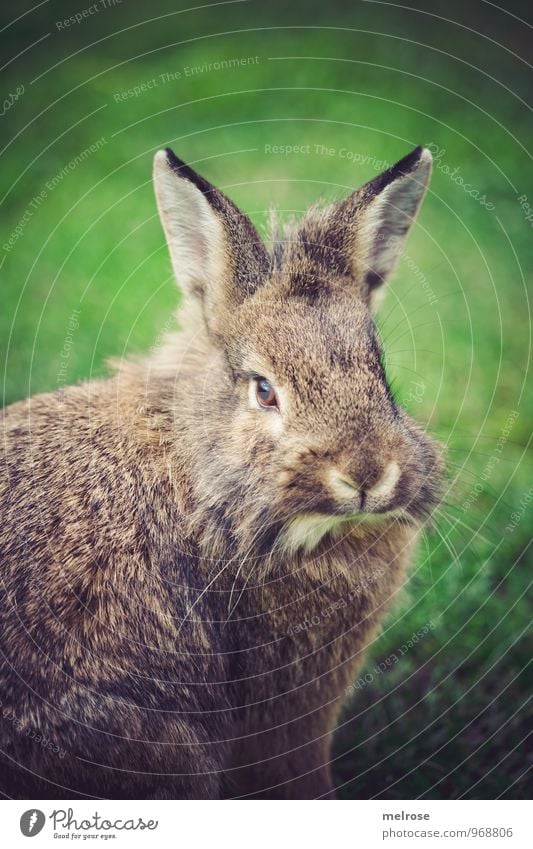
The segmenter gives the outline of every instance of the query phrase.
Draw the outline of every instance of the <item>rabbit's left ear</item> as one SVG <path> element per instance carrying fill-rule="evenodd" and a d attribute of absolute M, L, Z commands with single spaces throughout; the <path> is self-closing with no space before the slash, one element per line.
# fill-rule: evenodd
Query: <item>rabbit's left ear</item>
<path fill-rule="evenodd" d="M 317 294 L 323 284 L 322 280 L 339 281 L 371 306 L 375 307 L 377 291 L 393 272 L 422 201 L 430 178 L 432 159 L 430 151 L 419 147 L 393 166 L 364 185 L 347 198 L 320 211 L 312 210 L 298 228 L 288 251 L 299 272 L 293 279 L 291 288 L 297 294 Z"/>
<path fill-rule="evenodd" d="M 250 220 L 227 197 L 174 155 L 170 149 L 157 151 L 154 161 L 154 186 L 160 217 L 167 241 L 175 276 L 187 295 L 201 302 L 202 310 L 209 330 L 217 317 L 222 323 L 224 314 L 237 306 L 260 285 L 269 269 L 270 263 L 266 250 Z"/>
<path fill-rule="evenodd" d="M 355 265 L 355 274 L 366 298 L 372 304 L 376 292 L 394 271 L 407 237 L 416 217 L 425 194 L 431 176 L 432 156 L 429 150 L 418 147 L 403 159 L 359 189 L 351 198 L 345 199 L 343 213 L 353 220 L 354 244 L 353 258 Z"/>

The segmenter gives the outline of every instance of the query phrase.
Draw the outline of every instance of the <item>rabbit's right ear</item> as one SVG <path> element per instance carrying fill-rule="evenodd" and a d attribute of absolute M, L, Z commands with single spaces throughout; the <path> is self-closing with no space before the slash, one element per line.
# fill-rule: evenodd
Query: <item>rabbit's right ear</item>
<path fill-rule="evenodd" d="M 216 318 L 221 319 L 227 310 L 232 310 L 257 289 L 269 271 L 270 263 L 267 252 L 250 220 L 223 194 L 175 156 L 170 149 L 157 151 L 154 160 L 154 186 L 160 217 L 167 241 L 175 276 L 187 294 L 201 301 L 204 315 L 210 330 Z"/>

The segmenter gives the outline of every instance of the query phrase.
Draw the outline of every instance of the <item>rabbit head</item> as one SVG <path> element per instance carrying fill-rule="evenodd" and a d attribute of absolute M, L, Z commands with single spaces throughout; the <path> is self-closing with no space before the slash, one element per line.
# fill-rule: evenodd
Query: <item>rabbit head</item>
<path fill-rule="evenodd" d="M 156 153 L 154 175 L 156 196 L 174 270 L 189 302 L 199 307 L 196 332 L 204 339 L 205 358 L 198 368 L 196 394 L 198 476 L 212 509 L 224 514 L 223 523 L 248 527 L 263 543 L 281 539 L 288 548 L 313 549 L 330 530 L 351 521 L 361 530 L 392 520 L 411 522 L 426 516 L 438 497 L 443 464 L 435 442 L 395 403 L 383 368 L 381 346 L 372 316 L 424 196 L 431 172 L 430 151 L 419 148 L 345 199 L 324 208 L 312 208 L 300 223 L 276 236 L 267 250 L 249 219 L 224 195 L 167 150 Z"/>

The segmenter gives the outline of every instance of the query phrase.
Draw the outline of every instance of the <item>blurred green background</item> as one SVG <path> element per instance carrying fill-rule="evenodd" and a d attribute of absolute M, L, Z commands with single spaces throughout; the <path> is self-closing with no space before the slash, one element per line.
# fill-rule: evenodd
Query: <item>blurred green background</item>
<path fill-rule="evenodd" d="M 526 3 L 434 2 L 417 8 L 379 2 L 217 3 L 194 9 L 173 2 L 52 2 L 33 8 L 23 3 L 1 12 L 4 65 L 2 72 L 1 351 L 4 404 L 105 371 L 105 358 L 144 351 L 166 330 L 178 300 L 151 189 L 151 159 L 156 149 L 167 145 L 230 195 L 264 229 L 268 207 L 276 206 L 283 215 L 298 214 L 312 201 L 343 196 L 421 143 L 430 146 L 437 158 L 432 185 L 379 319 L 397 399 L 448 445 L 449 487 L 434 530 L 426 532 L 407 592 L 374 643 L 337 735 L 334 768 L 340 795 L 346 798 L 523 798 L 527 794 L 528 666 L 530 658 L 527 550 L 532 519 L 533 475 L 526 451 L 530 437 L 531 399 L 525 391 L 530 345 L 530 316 L 527 283 L 531 276 L 533 208 L 531 141 L 530 6 Z M 410 636 L 431 622 L 434 626 L 397 660 L 393 659 Z M 68 329 L 74 309 L 79 327 Z"/>

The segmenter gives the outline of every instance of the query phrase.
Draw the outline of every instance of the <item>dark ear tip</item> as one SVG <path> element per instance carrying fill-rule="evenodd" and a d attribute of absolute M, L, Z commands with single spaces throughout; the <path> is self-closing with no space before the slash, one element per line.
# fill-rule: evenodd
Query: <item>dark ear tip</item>
<path fill-rule="evenodd" d="M 432 157 L 430 151 L 422 146 L 418 146 L 394 165 L 390 169 L 393 179 L 411 173 L 418 168 L 421 163 L 431 165 Z"/>
<path fill-rule="evenodd" d="M 183 170 L 187 168 L 186 164 L 182 160 L 177 157 L 171 148 L 168 147 L 164 149 L 169 166 L 180 175 Z"/>
<path fill-rule="evenodd" d="M 395 164 L 385 171 L 364 185 L 360 191 L 368 198 L 373 197 L 399 178 L 418 172 L 415 179 L 423 183 L 427 183 L 431 169 L 432 156 L 429 150 L 418 145 L 416 148 Z"/>
<path fill-rule="evenodd" d="M 158 151 L 155 158 L 157 163 L 161 164 L 165 164 L 179 177 L 187 180 L 194 184 L 202 193 L 211 195 L 215 193 L 214 188 L 201 176 L 183 161 L 176 156 L 172 149 L 167 147 Z"/>
<path fill-rule="evenodd" d="M 405 158 L 404 156 L 403 161 L 407 165 L 411 164 L 415 166 L 418 162 L 422 153 L 423 148 L 420 146 L 416 146 Z"/>

